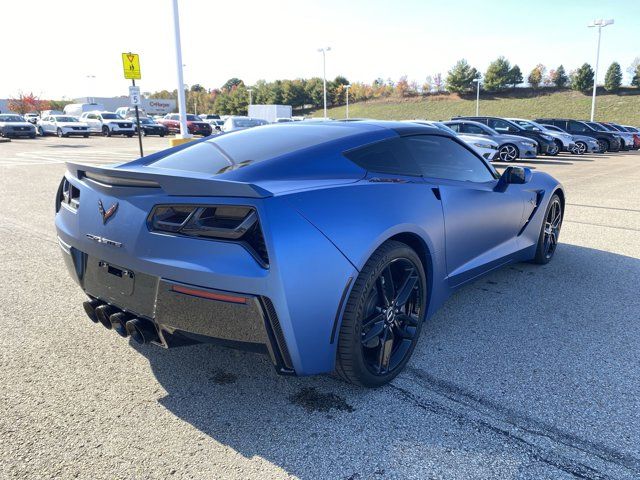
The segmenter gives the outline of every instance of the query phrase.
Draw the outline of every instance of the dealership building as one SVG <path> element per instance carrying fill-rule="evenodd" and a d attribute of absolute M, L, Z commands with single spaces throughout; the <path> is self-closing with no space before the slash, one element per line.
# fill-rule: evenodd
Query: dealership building
<path fill-rule="evenodd" d="M 73 99 L 73 103 L 94 103 L 103 105 L 107 111 L 114 111 L 121 107 L 126 107 L 130 105 L 129 96 L 125 97 L 82 97 Z M 154 115 L 161 115 L 173 112 L 176 108 L 176 101 L 171 99 L 151 99 L 143 98 L 141 107 L 147 114 Z"/>

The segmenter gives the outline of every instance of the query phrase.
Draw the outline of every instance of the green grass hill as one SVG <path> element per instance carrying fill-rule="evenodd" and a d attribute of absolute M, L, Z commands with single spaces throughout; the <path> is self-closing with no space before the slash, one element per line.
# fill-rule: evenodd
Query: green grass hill
<path fill-rule="evenodd" d="M 523 88 L 500 94 L 488 94 L 481 91 L 480 114 L 504 117 L 536 118 L 543 117 L 563 117 L 579 119 L 586 119 L 590 118 L 591 96 L 569 90 L 561 90 L 543 89 L 535 91 Z M 475 115 L 476 101 L 473 95 L 442 94 L 417 97 L 402 98 L 392 97 L 349 104 L 349 113 L 351 118 L 369 118 L 387 120 L 421 119 L 438 120 L 447 120 L 458 115 Z M 640 126 L 640 89 L 623 89 L 617 94 L 611 94 L 598 90 L 595 121 L 609 121 L 626 125 Z M 336 119 L 344 119 L 346 110 L 345 106 L 328 109 L 328 117 Z M 322 117 L 322 109 L 310 112 L 311 116 Z"/>

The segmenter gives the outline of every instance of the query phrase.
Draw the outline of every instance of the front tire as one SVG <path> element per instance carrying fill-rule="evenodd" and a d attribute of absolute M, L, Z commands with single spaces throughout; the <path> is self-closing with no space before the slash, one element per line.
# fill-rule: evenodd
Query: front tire
<path fill-rule="evenodd" d="M 107 137 L 111 137 L 111 131 L 108 126 L 104 125 L 102 128 L 102 132 L 103 136 Z"/>
<path fill-rule="evenodd" d="M 553 142 L 553 147 L 549 150 L 548 151 L 548 155 L 552 156 L 556 156 L 562 151 L 563 145 L 561 141 L 557 139 L 556 138 Z"/>
<path fill-rule="evenodd" d="M 534 259 L 534 263 L 541 264 L 545 264 L 550 261 L 554 254 L 557 246 L 563 218 L 562 202 L 556 193 L 551 198 L 547 207 L 538 242 Z"/>
<path fill-rule="evenodd" d="M 56 133 L 59 138 L 61 138 L 65 137 L 64 133 L 63 133 L 62 129 L 58 128 Z"/>
<path fill-rule="evenodd" d="M 598 138 L 599 149 L 600 153 L 604 153 L 610 150 L 610 145 L 608 141 L 607 140 L 599 139 Z"/>
<path fill-rule="evenodd" d="M 587 148 L 588 148 L 586 143 L 581 141 L 577 141 L 579 142 L 576 142 L 577 153 L 580 155 L 584 154 L 587 152 Z"/>
<path fill-rule="evenodd" d="M 424 322 L 427 300 L 426 276 L 421 260 L 415 251 L 405 244 L 395 241 L 387 241 L 374 252 L 361 271 L 351 291 L 345 309 L 339 334 L 336 367 L 337 374 L 347 381 L 365 387 L 379 387 L 389 382 L 402 371 L 414 351 Z"/>
<path fill-rule="evenodd" d="M 519 158 L 519 152 L 516 146 L 511 144 L 504 144 L 498 151 L 498 157 L 501 161 L 506 162 L 511 162 Z"/>

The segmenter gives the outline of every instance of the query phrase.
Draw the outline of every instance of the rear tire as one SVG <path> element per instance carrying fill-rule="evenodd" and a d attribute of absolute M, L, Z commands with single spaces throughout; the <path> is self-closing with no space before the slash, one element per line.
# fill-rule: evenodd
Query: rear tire
<path fill-rule="evenodd" d="M 549 262 L 554 255 L 558 242 L 560 231 L 562 225 L 563 215 L 562 203 L 558 195 L 554 194 L 551 198 L 547 207 L 542 225 L 534 259 L 533 262 L 537 264 L 545 264 Z"/>
<path fill-rule="evenodd" d="M 359 274 L 351 291 L 345 308 L 339 333 L 336 363 L 336 371 L 344 380 L 365 387 L 379 387 L 389 382 L 402 371 L 415 349 L 424 321 L 427 302 L 426 275 L 420 258 L 415 251 L 405 244 L 397 241 L 387 241 L 374 252 Z"/>
<path fill-rule="evenodd" d="M 102 132 L 103 136 L 107 137 L 111 137 L 112 135 L 111 131 L 108 126 L 104 125 L 102 128 Z"/>
<path fill-rule="evenodd" d="M 63 132 L 59 127 L 56 132 L 57 136 L 60 138 L 66 137 L 65 136 Z"/>

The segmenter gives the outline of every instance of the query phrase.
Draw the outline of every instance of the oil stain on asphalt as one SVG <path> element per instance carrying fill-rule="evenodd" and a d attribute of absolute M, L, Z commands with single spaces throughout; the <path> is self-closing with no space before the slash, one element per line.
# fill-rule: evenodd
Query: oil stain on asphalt
<path fill-rule="evenodd" d="M 290 397 L 291 403 L 302 407 L 309 412 L 328 412 L 331 410 L 345 411 L 350 413 L 355 409 L 345 401 L 345 399 L 333 393 L 323 393 L 318 391 L 312 387 L 306 387 Z"/>

